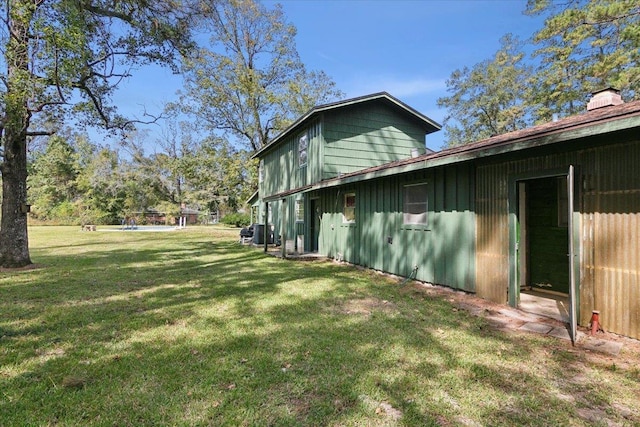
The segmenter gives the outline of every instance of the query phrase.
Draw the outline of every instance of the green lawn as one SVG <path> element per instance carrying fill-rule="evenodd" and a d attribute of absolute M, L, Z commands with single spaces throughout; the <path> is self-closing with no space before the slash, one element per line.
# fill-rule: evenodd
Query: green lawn
<path fill-rule="evenodd" d="M 415 292 L 382 275 L 330 262 L 296 262 L 268 257 L 261 251 L 236 244 L 238 231 L 211 227 L 159 233 L 81 232 L 78 227 L 32 227 L 30 233 L 32 259 L 40 269 L 0 273 L 0 426 L 55 425 L 81 426 L 206 425 L 250 426 L 507 425 L 640 425 L 640 370 L 636 366 L 596 363 L 564 341 L 533 334 L 504 333 L 492 330 L 485 320 L 453 308 L 447 300 Z"/>

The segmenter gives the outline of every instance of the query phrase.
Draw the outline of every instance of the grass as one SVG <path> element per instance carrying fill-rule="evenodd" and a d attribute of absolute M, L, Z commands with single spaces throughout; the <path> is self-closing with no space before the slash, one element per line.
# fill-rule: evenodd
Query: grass
<path fill-rule="evenodd" d="M 507 334 L 495 331 L 482 319 L 454 308 L 446 299 L 427 296 L 383 275 L 329 262 L 296 262 L 274 258 L 236 243 L 237 231 L 210 227 L 163 233 L 81 232 L 75 227 L 33 227 L 30 231 L 32 260 L 42 268 L 0 273 L 0 426 L 54 425 L 113 426 L 176 425 L 254 426 L 511 425 L 640 425 L 640 373 L 637 368 L 592 362 L 560 340 L 532 334 Z"/>

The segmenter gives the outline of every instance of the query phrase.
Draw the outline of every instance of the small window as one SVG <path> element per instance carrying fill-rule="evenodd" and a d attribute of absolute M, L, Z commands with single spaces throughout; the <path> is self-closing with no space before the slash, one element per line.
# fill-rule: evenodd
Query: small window
<path fill-rule="evenodd" d="M 348 193 L 344 195 L 343 221 L 348 223 L 355 222 L 355 216 L 356 198 L 355 193 Z"/>
<path fill-rule="evenodd" d="M 308 137 L 306 133 L 301 136 L 300 137 L 298 143 L 299 165 L 301 167 L 306 166 L 307 162 Z"/>
<path fill-rule="evenodd" d="M 295 203 L 295 216 L 296 222 L 304 222 L 304 200 L 296 200 Z"/>
<path fill-rule="evenodd" d="M 420 184 L 408 185 L 404 187 L 404 198 L 403 223 L 409 225 L 427 225 L 428 197 L 428 186 L 425 182 Z"/>
<path fill-rule="evenodd" d="M 258 173 L 259 183 L 262 183 L 264 180 L 264 159 L 261 159 L 259 163 L 259 168 Z"/>

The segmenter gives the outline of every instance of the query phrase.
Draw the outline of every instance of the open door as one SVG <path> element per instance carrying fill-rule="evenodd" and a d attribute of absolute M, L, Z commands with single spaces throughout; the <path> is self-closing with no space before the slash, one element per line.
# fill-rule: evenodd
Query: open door
<path fill-rule="evenodd" d="M 309 224 L 310 238 L 310 252 L 318 253 L 319 247 L 319 238 L 321 215 L 320 208 L 319 199 L 310 199 L 310 220 Z"/>
<path fill-rule="evenodd" d="M 575 193 L 575 173 L 574 166 L 570 164 L 567 176 L 568 212 L 568 223 L 569 263 L 569 298 L 570 302 L 569 307 L 569 331 L 572 343 L 575 343 L 577 339 L 577 301 L 576 276 L 579 271 L 579 260 L 577 256 L 574 238 L 575 234 L 574 229 L 575 224 L 574 217 Z"/>
<path fill-rule="evenodd" d="M 515 178 L 512 182 L 510 193 L 511 219 L 510 244 L 512 244 L 509 304 L 522 310 L 560 319 L 566 323 L 569 335 L 573 344 L 577 339 L 577 324 L 579 300 L 579 275 L 580 271 L 578 249 L 579 228 L 576 202 L 575 167 L 571 165 L 566 169 L 549 170 L 538 174 L 531 174 Z"/>

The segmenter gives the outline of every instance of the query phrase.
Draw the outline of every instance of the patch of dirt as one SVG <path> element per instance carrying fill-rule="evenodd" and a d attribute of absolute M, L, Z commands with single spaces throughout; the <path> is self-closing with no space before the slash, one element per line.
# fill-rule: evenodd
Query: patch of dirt
<path fill-rule="evenodd" d="M 399 409 L 393 407 L 392 405 L 385 401 L 379 402 L 366 395 L 360 395 L 359 399 L 369 411 L 373 411 L 376 415 L 387 420 L 395 422 L 399 421 L 402 418 L 403 414 Z"/>
<path fill-rule="evenodd" d="M 9 268 L 0 267 L 0 272 L 18 272 L 35 270 L 45 268 L 45 266 L 41 264 L 37 264 L 33 263 L 23 267 Z"/>

